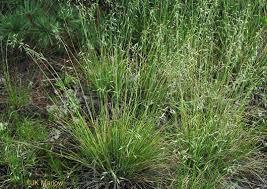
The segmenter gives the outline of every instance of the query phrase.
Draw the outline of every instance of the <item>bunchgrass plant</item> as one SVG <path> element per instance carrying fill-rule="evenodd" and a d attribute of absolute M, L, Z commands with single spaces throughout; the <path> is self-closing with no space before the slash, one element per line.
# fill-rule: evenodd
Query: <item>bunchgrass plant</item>
<path fill-rule="evenodd" d="M 82 180 L 83 186 L 114 188 L 189 188 L 195 189 L 229 188 L 231 184 L 227 181 L 231 175 L 238 174 L 238 165 L 262 165 L 254 155 L 261 152 L 256 148 L 263 135 L 257 122 L 249 121 L 247 111 L 254 89 L 266 81 L 266 2 L 259 0 L 230 1 L 216 0 L 185 1 L 155 0 L 123 0 L 121 1 L 93 1 L 87 4 L 79 1 L 75 3 L 75 22 L 71 19 L 72 11 L 61 13 L 66 24 L 71 20 L 71 24 L 64 25 L 70 38 L 66 38 L 56 29 L 52 39 L 41 38 L 48 43 L 59 44 L 65 50 L 72 68 L 70 73 L 58 73 L 46 57 L 34 51 L 24 40 L 21 44 L 24 51 L 29 55 L 50 81 L 57 80 L 56 84 L 51 82 L 51 87 L 57 92 L 54 97 L 58 112 L 53 119 L 64 133 L 68 133 L 66 140 L 71 140 L 55 154 L 73 161 L 84 168 L 74 171 L 77 184 Z M 69 82 L 59 76 L 69 74 L 74 82 Z M 7 22 L 15 18 L 4 15 Z M 71 33 L 80 35 L 71 40 Z M 80 49 L 72 49 L 77 43 Z M 22 22 L 12 21 L 20 26 Z M 57 77 L 51 79 L 48 74 Z M 9 24 L 1 24 L 6 28 Z M 250 163 L 243 163 L 249 159 Z M 88 174 L 82 175 L 87 170 Z"/>
<path fill-rule="evenodd" d="M 133 185 L 138 186 L 138 185 L 143 186 L 149 185 L 155 187 L 166 168 L 166 160 L 164 156 L 164 147 L 162 144 L 162 139 L 159 132 L 154 129 L 152 122 L 148 119 L 140 120 L 136 120 L 129 115 L 125 115 L 113 120 L 110 120 L 101 115 L 97 122 L 89 124 L 85 122 L 82 117 L 74 117 L 72 122 L 68 123 L 67 127 L 79 143 L 79 153 L 74 155 L 80 162 L 87 162 L 86 166 L 93 167 L 98 173 L 98 174 L 103 176 L 103 179 L 110 183 L 110 186 L 116 187 L 129 186 Z"/>

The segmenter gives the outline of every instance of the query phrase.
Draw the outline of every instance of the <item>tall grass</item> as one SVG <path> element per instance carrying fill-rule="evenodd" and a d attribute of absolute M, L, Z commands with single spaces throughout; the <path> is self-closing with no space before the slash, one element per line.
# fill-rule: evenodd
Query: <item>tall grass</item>
<path fill-rule="evenodd" d="M 131 117 L 123 116 L 120 118 L 108 121 L 106 117 L 101 118 L 95 123 L 89 125 L 84 121 L 82 117 L 78 118 L 74 118 L 74 123 L 68 124 L 67 125 L 68 130 L 69 128 L 77 141 L 78 139 L 80 152 L 75 154 L 74 157 L 83 162 L 87 162 L 86 167 L 92 168 L 108 182 L 114 187 L 130 186 L 132 185 L 139 186 L 156 186 L 159 179 L 166 168 L 164 154 L 164 150 L 160 135 L 149 121 L 145 120 L 135 120 Z"/>
<path fill-rule="evenodd" d="M 105 87 L 111 86 L 110 90 L 117 94 L 121 93 L 126 90 L 136 90 L 138 98 L 135 99 L 134 104 L 153 104 L 159 108 L 154 110 L 154 115 L 159 115 L 164 107 L 171 106 L 176 110 L 171 126 L 165 126 L 174 128 L 175 133 L 169 133 L 173 138 L 171 144 L 175 145 L 178 154 L 176 188 L 213 188 L 219 184 L 223 178 L 235 164 L 252 153 L 253 147 L 260 136 L 255 135 L 253 129 L 247 127 L 244 119 L 245 109 L 254 88 L 263 81 L 266 70 L 266 37 L 266 25 L 261 21 L 266 15 L 263 1 L 245 1 L 241 2 L 227 1 L 189 1 L 165 2 L 157 1 L 153 3 L 148 1 L 143 2 L 135 1 L 135 6 L 129 6 L 123 11 L 127 16 L 119 18 L 114 14 L 113 26 L 125 26 L 116 28 L 119 32 L 114 35 L 109 34 L 104 39 L 111 42 L 111 49 L 119 48 L 113 44 L 122 47 L 126 46 L 126 55 L 128 62 L 124 62 L 123 70 L 118 72 L 118 63 L 99 63 L 100 70 L 94 72 L 94 64 L 88 69 L 99 76 L 93 77 L 87 72 L 89 81 L 96 83 L 110 77 Z M 137 61 L 137 74 L 140 78 L 129 83 L 129 69 L 125 69 L 127 65 L 132 65 L 132 60 Z M 131 93 L 123 93 L 125 98 L 131 99 Z M 137 56 L 132 57 L 131 52 L 134 47 Z M 96 89 L 102 89 L 95 84 Z M 137 111 L 146 111 L 141 109 Z"/>
<path fill-rule="evenodd" d="M 81 106 L 77 96 L 69 94 L 67 85 L 64 94 L 68 98 L 61 97 L 62 103 L 69 104 L 69 116 L 59 119 L 60 124 L 70 132 L 79 150 L 65 151 L 75 160 L 88 168 L 92 169 L 104 178 L 106 186 L 117 188 L 129 187 L 176 188 L 227 188 L 225 177 L 235 171 L 236 166 L 256 153 L 256 144 L 261 136 L 259 129 L 247 124 L 245 116 L 247 107 L 254 88 L 266 80 L 266 11 L 265 2 L 260 0 L 230 1 L 217 0 L 157 1 L 124 0 L 106 3 L 104 7 L 101 3 L 92 3 L 89 7 L 79 6 L 79 20 L 83 37 L 80 54 L 71 59 L 75 72 L 87 110 L 82 113 L 81 108 L 74 109 L 72 105 Z M 70 55 L 68 44 L 62 44 Z M 37 64 L 42 62 L 34 56 Z M 96 96 L 96 102 L 91 102 L 94 96 Z M 93 106 L 97 102 L 98 110 Z M 31 56 L 33 51 L 27 51 Z"/>

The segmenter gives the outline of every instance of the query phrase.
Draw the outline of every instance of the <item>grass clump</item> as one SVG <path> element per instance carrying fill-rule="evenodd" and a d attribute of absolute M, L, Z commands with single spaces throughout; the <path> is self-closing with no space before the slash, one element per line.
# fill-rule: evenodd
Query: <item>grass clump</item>
<path fill-rule="evenodd" d="M 261 129 L 265 122 L 262 114 L 257 120 L 250 107 L 255 98 L 255 88 L 266 82 L 266 9 L 264 1 L 240 1 L 206 0 L 196 1 L 128 0 L 113 2 L 109 1 L 75 2 L 80 5 L 70 8 L 60 1 L 55 7 L 63 9 L 59 14 L 52 7 L 49 13 L 56 16 L 43 22 L 58 28 L 50 35 L 52 39 L 44 37 L 30 27 L 26 29 L 27 36 L 33 33 L 34 40 L 30 42 L 36 45 L 43 45 L 45 49 L 59 43 L 64 50 L 68 60 L 62 63 L 62 69 L 55 69 L 55 63 L 44 57 L 51 55 L 38 53 L 28 45 L 22 45 L 25 51 L 41 69 L 51 84 L 50 88 L 53 104 L 49 110 L 52 123 L 57 130 L 58 136 L 53 138 L 54 142 L 48 167 L 59 179 L 64 179 L 64 173 L 68 170 L 76 187 L 109 188 L 227 188 L 233 185 L 230 177 L 237 174 L 241 165 L 251 166 L 254 171 L 261 162 L 252 156 L 262 157 L 263 150 L 257 148 L 265 136 Z M 9 85 L 9 103 L 17 109 L 27 101 L 21 98 L 21 102 L 17 102 L 19 90 Z M 14 129 L 23 138 L 31 142 L 34 132 L 27 123 L 23 128 Z M 4 28 L 12 17 L 11 13 L 5 13 L 5 19 L 0 26 Z M 59 16 L 65 17 L 64 23 L 60 21 Z M 266 106 L 260 103 L 262 113 Z M 43 16 L 47 14 L 36 11 Z M 1 125 L 4 132 L 5 125 Z M 251 120 L 249 114 L 253 116 Z"/>
<path fill-rule="evenodd" d="M 88 121 L 77 111 L 72 114 L 71 119 L 66 120 L 61 123 L 77 143 L 73 151 L 64 148 L 67 157 L 81 163 L 83 166 L 92 171 L 91 176 L 95 178 L 91 181 L 85 178 L 81 178 L 80 180 L 86 179 L 87 183 L 95 183 L 95 187 L 102 184 L 107 187 L 114 187 L 118 188 L 123 187 L 129 187 L 134 186 L 139 187 L 152 186 L 156 187 L 162 177 L 163 172 L 167 170 L 166 157 L 164 150 L 164 146 L 162 143 L 162 135 L 155 129 L 153 119 L 148 118 L 144 115 L 137 119 L 128 112 L 126 112 L 117 114 L 116 109 L 112 110 L 112 116 L 108 110 L 108 107 L 101 106 L 101 111 L 97 119 L 93 119 Z"/>
<path fill-rule="evenodd" d="M 210 107 L 204 114 L 201 110 L 194 110 L 189 112 L 183 108 L 181 108 L 182 113 L 181 120 L 182 124 L 177 130 L 176 143 L 178 156 L 180 157 L 177 168 L 177 188 L 214 188 L 214 186 L 219 186 L 223 180 L 224 175 L 231 173 L 233 167 L 246 157 L 251 156 L 253 147 L 259 138 L 253 134 L 253 129 L 246 128 L 238 114 L 238 110 L 233 108 L 233 105 L 230 103 L 225 105 L 223 112 L 218 112 L 218 108 L 221 104 L 216 104 L 214 108 Z M 231 116 L 234 112 L 236 116 Z M 198 107 L 195 104 L 194 107 Z"/>

